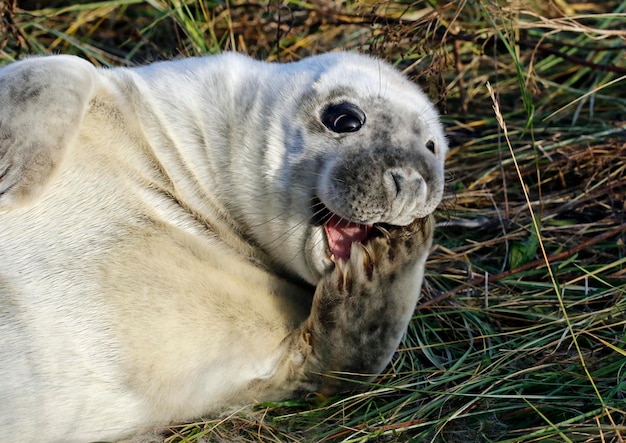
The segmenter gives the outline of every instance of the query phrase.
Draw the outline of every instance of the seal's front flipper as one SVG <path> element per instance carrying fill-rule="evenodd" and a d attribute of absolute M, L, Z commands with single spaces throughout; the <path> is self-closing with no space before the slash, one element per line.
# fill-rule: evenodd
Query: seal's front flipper
<path fill-rule="evenodd" d="M 98 81 L 98 73 L 95 67 L 86 61 L 74 56 L 54 56 L 29 58 L 0 69 L 0 211 L 10 210 L 28 204 L 43 194 L 55 175 L 70 146 L 76 138 L 90 99 L 94 95 Z"/>
<path fill-rule="evenodd" d="M 420 292 L 426 258 L 432 241 L 433 220 L 430 216 L 403 227 L 395 227 L 384 234 L 371 240 L 364 245 L 354 243 L 349 260 L 338 261 L 334 270 L 323 278 L 317 286 L 310 315 L 301 327 L 293 332 L 283 343 L 283 357 L 273 380 L 274 392 L 284 388 L 287 396 L 307 391 L 317 391 L 327 395 L 357 387 L 360 383 L 369 381 L 382 371 L 389 362 L 397 348 L 413 314 Z"/>

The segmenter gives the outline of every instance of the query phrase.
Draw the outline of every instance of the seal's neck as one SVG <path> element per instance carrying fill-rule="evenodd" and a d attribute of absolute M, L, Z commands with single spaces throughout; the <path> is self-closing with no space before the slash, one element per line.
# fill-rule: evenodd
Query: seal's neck
<path fill-rule="evenodd" d="M 205 59 L 187 59 L 175 64 L 153 64 L 146 68 L 119 70 L 111 73 L 132 103 L 146 151 L 158 172 L 152 178 L 159 181 L 155 185 L 165 190 L 184 209 L 215 232 L 218 238 L 256 262 L 271 265 L 271 261 L 257 248 L 241 215 L 241 210 L 249 210 L 257 203 L 245 201 L 255 195 L 255 187 L 262 186 L 262 151 L 258 145 L 263 143 L 263 131 L 254 131 L 254 126 L 263 123 L 252 119 L 263 112 L 259 107 L 266 105 L 259 98 L 260 91 L 255 82 L 262 83 L 264 63 L 258 65 L 253 77 L 243 69 L 232 68 L 226 77 L 218 59 L 208 63 Z"/>

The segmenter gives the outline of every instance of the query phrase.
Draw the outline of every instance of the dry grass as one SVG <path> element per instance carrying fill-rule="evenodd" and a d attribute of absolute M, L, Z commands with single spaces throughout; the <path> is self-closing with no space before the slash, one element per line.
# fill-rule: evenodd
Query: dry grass
<path fill-rule="evenodd" d="M 394 62 L 427 90 L 442 110 L 452 147 L 449 159 L 448 195 L 439 213 L 442 222 L 428 267 L 425 293 L 403 345 L 387 372 L 365 393 L 328 399 L 311 398 L 282 404 L 260 405 L 256 411 L 173 429 L 169 443 L 234 436 L 240 441 L 289 442 L 301 441 L 566 442 L 622 442 L 626 434 L 626 217 L 626 57 L 626 2 L 611 0 L 601 2 L 473 1 L 450 2 L 430 0 L 412 2 L 304 0 L 263 2 L 171 0 L 115 0 L 90 3 L 82 2 L 23 0 L 17 5 L 6 4 L 0 15 L 0 61 L 9 61 L 29 53 L 74 52 L 102 65 L 130 64 L 228 49 L 248 53 L 264 59 L 285 61 L 339 48 L 371 53 Z"/>

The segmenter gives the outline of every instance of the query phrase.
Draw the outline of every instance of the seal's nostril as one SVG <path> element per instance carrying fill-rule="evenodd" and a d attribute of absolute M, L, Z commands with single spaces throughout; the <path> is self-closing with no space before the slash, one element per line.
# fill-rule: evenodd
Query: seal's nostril
<path fill-rule="evenodd" d="M 392 198 L 397 198 L 404 196 L 410 198 L 409 196 L 416 193 L 423 184 L 423 179 L 420 173 L 413 168 L 407 167 L 409 168 L 392 168 L 385 173 L 385 178 L 384 182 L 387 189 L 388 195 Z"/>
<path fill-rule="evenodd" d="M 405 183 L 405 179 L 404 177 L 401 173 L 397 172 L 391 172 L 391 174 L 390 174 L 396 189 L 396 195 L 399 195 L 402 191 L 404 181 Z"/>

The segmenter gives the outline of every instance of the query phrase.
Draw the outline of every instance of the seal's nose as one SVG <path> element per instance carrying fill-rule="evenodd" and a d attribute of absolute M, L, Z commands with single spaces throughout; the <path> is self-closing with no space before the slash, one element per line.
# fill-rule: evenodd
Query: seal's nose
<path fill-rule="evenodd" d="M 388 196 L 391 201 L 398 199 L 414 198 L 421 193 L 426 185 L 422 175 L 415 169 L 411 167 L 396 167 L 388 169 L 384 174 L 383 179 L 383 186 L 384 186 Z"/>
<path fill-rule="evenodd" d="M 383 174 L 380 195 L 385 195 L 387 203 L 387 217 L 390 223 L 395 224 L 404 225 L 410 223 L 415 217 L 415 212 L 416 208 L 426 207 L 428 198 L 428 183 L 416 168 L 409 166 L 400 166 L 387 169 Z"/>

